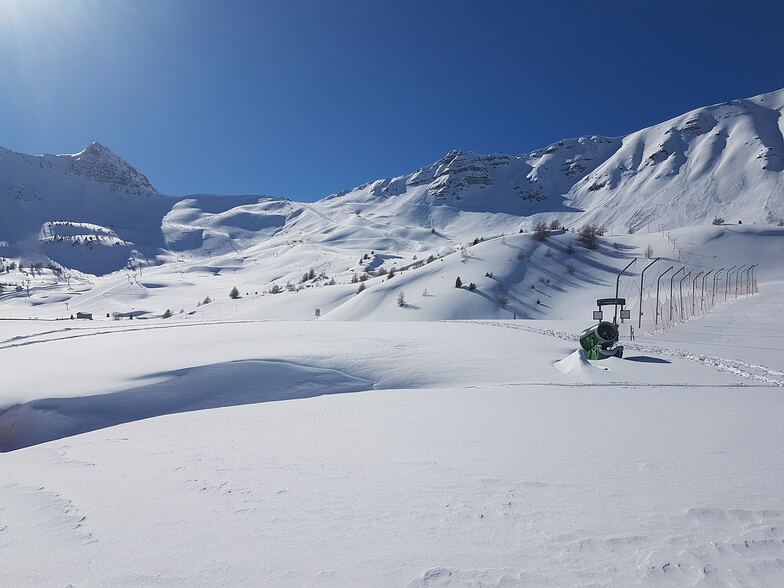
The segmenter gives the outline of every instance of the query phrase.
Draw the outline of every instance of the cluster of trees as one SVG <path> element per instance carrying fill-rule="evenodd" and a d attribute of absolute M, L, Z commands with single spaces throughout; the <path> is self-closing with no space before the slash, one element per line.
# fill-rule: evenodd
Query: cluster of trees
<path fill-rule="evenodd" d="M 40 261 L 30 265 L 29 269 L 31 273 L 41 275 L 44 268 L 48 269 L 58 276 L 63 273 L 63 268 L 57 264 L 52 262 L 47 263 L 45 267 Z M 5 258 L 0 258 L 0 273 L 9 273 L 19 268 L 19 271 L 23 271 L 25 267 L 22 262 L 17 263 L 13 261 L 9 261 Z"/>
<path fill-rule="evenodd" d="M 300 281 L 302 283 L 315 279 L 315 270 L 314 268 L 310 268 L 307 272 L 304 273 Z"/>
<path fill-rule="evenodd" d="M 606 229 L 605 227 L 597 225 L 587 224 L 581 228 L 578 237 L 583 244 L 585 246 L 590 249 L 597 249 L 599 238 L 605 235 Z"/>
<path fill-rule="evenodd" d="M 44 224 L 44 231 L 48 230 L 51 235 L 51 229 L 55 227 L 67 227 L 72 228 L 77 227 L 83 230 L 89 230 L 96 234 L 103 236 L 110 236 L 112 235 L 111 231 L 97 226 L 91 225 L 89 227 L 82 223 L 76 223 L 69 221 L 50 221 Z"/>
<path fill-rule="evenodd" d="M 461 278 L 458 276 L 456 279 L 455 284 L 455 288 L 461 289 L 464 285 Z M 476 290 L 477 286 L 474 282 L 470 282 L 467 287 L 470 291 L 472 291 Z"/>
<path fill-rule="evenodd" d="M 371 254 L 366 253 L 361 257 L 359 261 L 359 265 L 361 265 L 366 261 L 370 260 L 372 255 L 370 254 L 375 255 L 374 251 L 371 251 Z"/>
<path fill-rule="evenodd" d="M 606 233 L 606 227 L 592 224 L 587 224 L 580 229 L 579 234 L 580 241 L 588 248 L 595 249 L 598 245 L 598 239 Z M 542 242 L 547 239 L 549 231 L 558 230 L 564 228 L 558 220 L 554 220 L 548 225 L 543 222 L 537 224 L 534 229 L 533 238 L 534 240 Z M 574 253 L 569 244 L 567 253 Z M 521 228 L 520 233 L 525 232 Z"/>
<path fill-rule="evenodd" d="M 72 246 L 80 245 L 84 245 L 91 247 L 95 244 L 108 240 L 112 241 L 111 245 L 116 246 L 129 245 L 129 242 L 107 235 L 64 236 L 60 235 L 51 236 L 51 241 L 56 243 L 71 242 Z"/>
<path fill-rule="evenodd" d="M 534 240 L 542 242 L 546 240 L 547 236 L 548 226 L 544 223 L 538 223 L 535 227 L 533 237 Z"/>
<path fill-rule="evenodd" d="M 535 224 L 533 238 L 536 240 L 541 242 L 546 240 L 549 231 L 554 231 L 565 227 L 557 219 L 553 219 L 549 224 L 542 222 Z M 521 233 L 526 232 L 521 228 L 519 232 Z"/>

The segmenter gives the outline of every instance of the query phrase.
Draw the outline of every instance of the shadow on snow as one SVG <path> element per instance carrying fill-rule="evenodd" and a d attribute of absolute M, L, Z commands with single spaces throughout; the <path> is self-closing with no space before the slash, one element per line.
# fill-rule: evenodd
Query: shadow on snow
<path fill-rule="evenodd" d="M 241 360 L 207 365 L 148 375 L 143 378 L 164 380 L 110 393 L 86 396 L 40 399 L 12 406 L 0 411 L 0 452 L 6 452 L 95 430 L 163 415 L 232 406 L 312 397 L 329 394 L 365 391 L 373 388 L 372 382 L 332 369 L 305 366 L 283 361 L 267 360 Z"/>

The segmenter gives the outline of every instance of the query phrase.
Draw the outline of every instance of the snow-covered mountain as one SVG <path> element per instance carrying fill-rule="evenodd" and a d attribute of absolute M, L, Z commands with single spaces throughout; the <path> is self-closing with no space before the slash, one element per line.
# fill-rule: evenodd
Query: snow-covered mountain
<path fill-rule="evenodd" d="M 454 150 L 432 165 L 405 176 L 375 181 L 328 198 L 321 203 L 327 208 L 373 206 L 392 216 L 406 215 L 409 220 L 443 225 L 462 211 L 523 216 L 522 225 L 556 218 L 567 224 L 600 223 L 617 230 L 638 230 L 650 225 L 667 229 L 711 222 L 714 217 L 761 223 L 777 222 L 784 219 L 784 123 L 781 116 L 784 105 L 784 90 L 698 109 L 668 121 L 619 138 L 593 136 L 564 140 L 525 155 L 481 155 Z"/>
<path fill-rule="evenodd" d="M 158 192 L 147 177 L 106 147 L 94 142 L 78 154 L 31 156 L 0 149 L 0 257 L 27 265 L 55 263 L 84 275 L 105 275 L 129 267 L 192 263 L 213 274 L 253 262 L 260 270 L 251 278 L 255 289 L 298 279 L 310 266 L 331 275 L 364 271 L 369 263 L 356 261 L 372 251 L 372 267 L 413 264 L 431 255 L 437 258 L 460 250 L 466 242 L 529 230 L 537 223 L 556 220 L 570 228 L 589 223 L 603 224 L 616 234 L 710 224 L 717 215 L 731 222 L 775 224 L 784 219 L 784 140 L 781 113 L 784 108 L 784 90 L 703 108 L 620 138 L 590 136 L 560 141 L 545 148 L 518 156 L 452 151 L 437 162 L 402 177 L 380 179 L 309 204 L 265 196 L 165 195 Z"/>

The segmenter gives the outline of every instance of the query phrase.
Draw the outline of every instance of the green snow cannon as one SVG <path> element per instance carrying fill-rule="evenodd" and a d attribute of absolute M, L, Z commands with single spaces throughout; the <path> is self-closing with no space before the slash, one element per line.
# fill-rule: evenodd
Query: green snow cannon
<path fill-rule="evenodd" d="M 602 321 L 586 329 L 580 334 L 579 338 L 581 346 L 585 351 L 588 359 L 596 360 L 612 356 L 622 357 L 623 346 L 615 346 L 619 339 L 619 334 L 617 326 L 610 322 Z"/>
<path fill-rule="evenodd" d="M 593 360 L 615 357 L 622 358 L 624 346 L 617 345 L 619 338 L 619 331 L 617 323 L 618 311 L 620 307 L 620 320 L 630 319 L 630 311 L 625 309 L 626 299 L 616 298 L 597 299 L 598 310 L 593 313 L 593 319 L 599 323 L 586 329 L 579 336 L 580 343 L 586 354 L 587 358 Z M 615 309 L 612 322 L 604 321 L 602 307 L 613 305 Z"/>

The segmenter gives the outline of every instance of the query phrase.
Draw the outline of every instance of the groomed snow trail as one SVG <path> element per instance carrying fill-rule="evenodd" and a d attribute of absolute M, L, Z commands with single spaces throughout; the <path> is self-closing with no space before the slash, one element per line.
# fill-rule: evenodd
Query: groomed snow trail
<path fill-rule="evenodd" d="M 732 374 L 752 381 L 784 388 L 784 371 L 748 361 L 680 348 L 678 344 L 689 343 L 696 347 L 715 344 L 715 333 L 705 331 L 713 328 L 717 332 L 734 333 L 750 324 L 750 315 L 761 308 L 765 308 L 765 316 L 784 316 L 784 305 L 774 286 L 757 295 L 736 301 L 718 309 L 714 313 L 700 317 L 675 327 L 669 331 L 641 337 L 634 341 L 622 341 L 625 349 L 654 354 L 661 357 L 681 359 L 701 364 L 721 372 Z M 496 321 L 479 320 L 463 322 L 521 330 L 578 344 L 577 331 L 571 332 L 558 329 L 534 326 L 538 321 Z M 761 349 L 752 342 L 756 334 L 752 334 L 751 341 L 746 337 L 733 339 L 731 345 L 736 354 L 748 353 L 752 355 Z M 764 349 L 784 359 L 784 332 L 775 334 L 775 347 Z M 673 341 L 673 345 L 663 345 L 657 341 Z M 591 321 L 586 321 L 585 326 L 591 325 Z M 758 315 L 756 324 L 762 320 Z"/>

